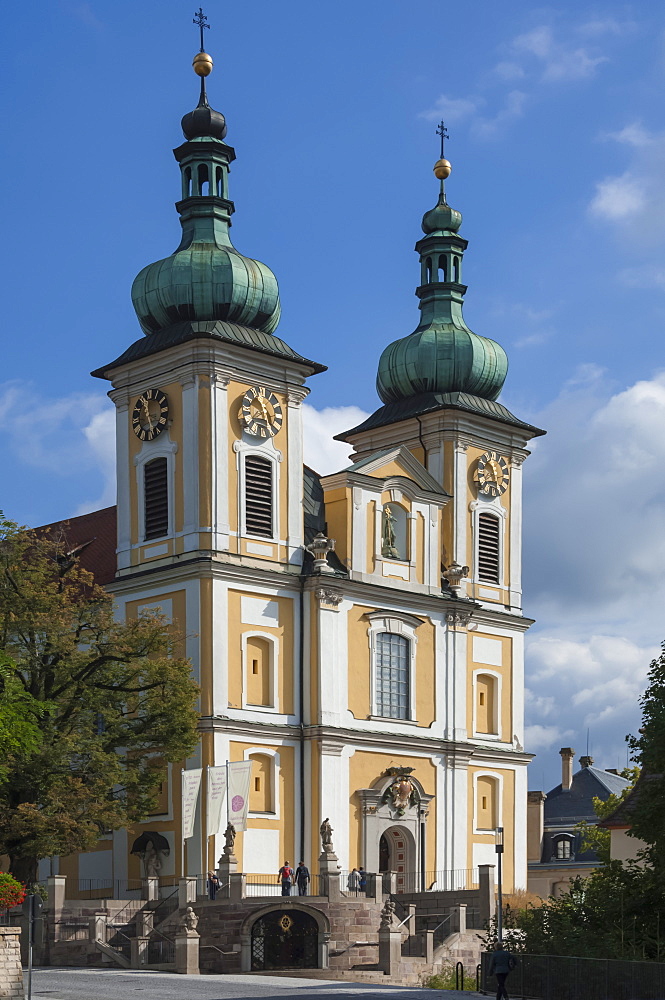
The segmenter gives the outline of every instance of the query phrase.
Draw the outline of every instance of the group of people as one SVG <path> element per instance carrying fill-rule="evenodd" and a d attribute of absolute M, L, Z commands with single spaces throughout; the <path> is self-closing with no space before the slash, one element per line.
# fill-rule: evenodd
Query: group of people
<path fill-rule="evenodd" d="M 308 895 L 308 887 L 311 880 L 310 872 L 304 861 L 301 861 L 296 869 L 291 868 L 289 861 L 285 861 L 283 866 L 279 869 L 277 881 L 281 884 L 281 896 L 287 896 L 291 895 L 291 890 L 294 885 L 298 887 L 298 895 L 303 896 Z"/>

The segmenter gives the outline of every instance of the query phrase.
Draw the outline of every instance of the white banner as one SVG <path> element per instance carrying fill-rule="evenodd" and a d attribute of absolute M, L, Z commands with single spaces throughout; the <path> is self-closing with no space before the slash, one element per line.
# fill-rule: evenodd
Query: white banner
<path fill-rule="evenodd" d="M 193 836 L 194 830 L 195 815 L 201 780 L 202 768 L 197 768 L 182 771 L 182 831 L 183 841 Z"/>
<path fill-rule="evenodd" d="M 207 770 L 207 837 L 215 836 L 226 827 L 226 819 L 223 810 L 226 794 L 226 765 L 209 766 Z"/>
<path fill-rule="evenodd" d="M 238 833 L 247 829 L 247 817 L 249 802 L 249 794 L 252 764 L 252 760 L 229 763 L 228 770 L 229 821 Z"/>

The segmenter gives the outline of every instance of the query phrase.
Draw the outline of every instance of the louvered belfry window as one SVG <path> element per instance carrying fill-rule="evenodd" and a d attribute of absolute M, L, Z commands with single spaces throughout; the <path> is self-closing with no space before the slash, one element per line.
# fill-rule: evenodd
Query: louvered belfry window
<path fill-rule="evenodd" d="M 144 513 L 145 527 L 144 536 L 145 540 L 161 537 L 167 535 L 169 526 L 168 481 L 168 464 L 166 458 L 160 457 L 148 462 L 144 467 Z"/>
<path fill-rule="evenodd" d="M 499 519 L 490 513 L 480 513 L 478 520 L 478 580 L 496 584 L 499 583 L 500 529 Z"/>
<path fill-rule="evenodd" d="M 245 527 L 248 534 L 273 537 L 273 463 L 269 460 L 258 456 L 248 455 L 245 459 Z"/>

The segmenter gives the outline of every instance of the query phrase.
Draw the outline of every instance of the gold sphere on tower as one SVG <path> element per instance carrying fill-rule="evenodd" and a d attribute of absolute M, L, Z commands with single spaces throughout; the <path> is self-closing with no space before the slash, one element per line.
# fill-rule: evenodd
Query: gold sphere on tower
<path fill-rule="evenodd" d="M 213 61 L 211 56 L 204 52 L 199 52 L 194 58 L 192 65 L 196 74 L 202 77 L 207 77 L 211 72 L 213 68 Z"/>
<path fill-rule="evenodd" d="M 448 178 L 452 169 L 451 163 L 446 158 L 440 158 L 435 164 L 433 170 L 436 177 L 441 180 Z"/>

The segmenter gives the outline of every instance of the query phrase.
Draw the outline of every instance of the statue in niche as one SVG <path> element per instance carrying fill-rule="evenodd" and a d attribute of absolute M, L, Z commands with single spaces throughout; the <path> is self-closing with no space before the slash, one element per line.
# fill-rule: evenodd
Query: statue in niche
<path fill-rule="evenodd" d="M 144 865 L 145 877 L 150 878 L 158 878 L 160 874 L 162 866 L 162 862 L 161 853 L 155 847 L 151 839 L 146 844 L 145 849 L 142 856 Z"/>
<path fill-rule="evenodd" d="M 333 853 L 333 849 L 332 836 L 333 830 L 329 821 L 329 818 L 325 818 L 320 827 L 320 831 L 323 853 Z"/>
<path fill-rule="evenodd" d="M 402 557 L 396 545 L 396 530 L 395 526 L 396 520 L 395 515 L 387 503 L 383 508 L 382 517 L 382 555 L 387 558 L 391 558 L 398 559 Z"/>

